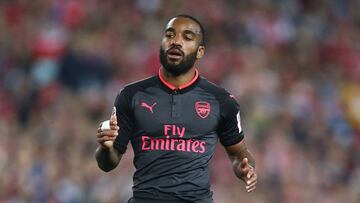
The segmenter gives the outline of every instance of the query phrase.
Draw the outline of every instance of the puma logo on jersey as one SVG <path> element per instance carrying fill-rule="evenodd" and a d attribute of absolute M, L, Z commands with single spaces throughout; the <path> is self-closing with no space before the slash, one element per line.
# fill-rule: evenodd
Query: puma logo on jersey
<path fill-rule="evenodd" d="M 152 113 L 155 113 L 153 112 L 153 108 L 157 103 L 156 102 L 150 106 L 151 105 L 149 105 L 145 102 L 141 102 L 141 107 L 143 107 L 147 109 Z"/>

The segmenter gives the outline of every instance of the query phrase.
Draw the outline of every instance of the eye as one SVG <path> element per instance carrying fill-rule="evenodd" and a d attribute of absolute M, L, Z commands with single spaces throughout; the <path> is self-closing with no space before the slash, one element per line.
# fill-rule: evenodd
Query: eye
<path fill-rule="evenodd" d="M 176 35 L 172 32 L 166 32 L 165 35 L 165 37 L 170 38 L 172 38 Z"/>
<path fill-rule="evenodd" d="M 189 34 L 187 34 L 184 36 L 185 40 L 189 40 L 187 41 L 193 40 L 193 36 Z"/>

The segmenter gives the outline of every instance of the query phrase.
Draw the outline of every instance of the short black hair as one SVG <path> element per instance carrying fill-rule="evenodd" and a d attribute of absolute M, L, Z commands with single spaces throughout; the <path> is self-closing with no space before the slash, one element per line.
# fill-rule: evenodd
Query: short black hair
<path fill-rule="evenodd" d="M 200 45 L 203 46 L 205 45 L 205 32 L 204 28 L 200 22 L 199 20 L 198 20 L 194 17 L 190 15 L 186 14 L 179 14 L 175 16 L 171 19 L 181 17 L 190 19 L 191 20 L 195 22 L 200 27 L 201 37 Z"/>

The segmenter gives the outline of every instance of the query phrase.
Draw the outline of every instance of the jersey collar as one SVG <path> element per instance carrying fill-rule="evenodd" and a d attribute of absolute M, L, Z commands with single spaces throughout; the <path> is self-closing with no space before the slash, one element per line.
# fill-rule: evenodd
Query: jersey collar
<path fill-rule="evenodd" d="M 158 75 L 162 83 L 166 85 L 169 88 L 174 91 L 175 90 L 177 89 L 182 90 L 190 86 L 196 82 L 199 77 L 199 74 L 197 69 L 195 69 L 195 75 L 193 79 L 187 83 L 182 85 L 177 88 L 165 80 L 165 79 L 162 74 L 161 69 L 160 67 Z"/>

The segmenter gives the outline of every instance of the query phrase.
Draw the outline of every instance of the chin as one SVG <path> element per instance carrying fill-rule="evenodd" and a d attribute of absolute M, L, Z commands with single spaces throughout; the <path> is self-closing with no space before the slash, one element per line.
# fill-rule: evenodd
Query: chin
<path fill-rule="evenodd" d="M 168 59 L 168 64 L 171 65 L 177 65 L 181 64 L 182 60 L 177 61 L 173 61 Z"/>

